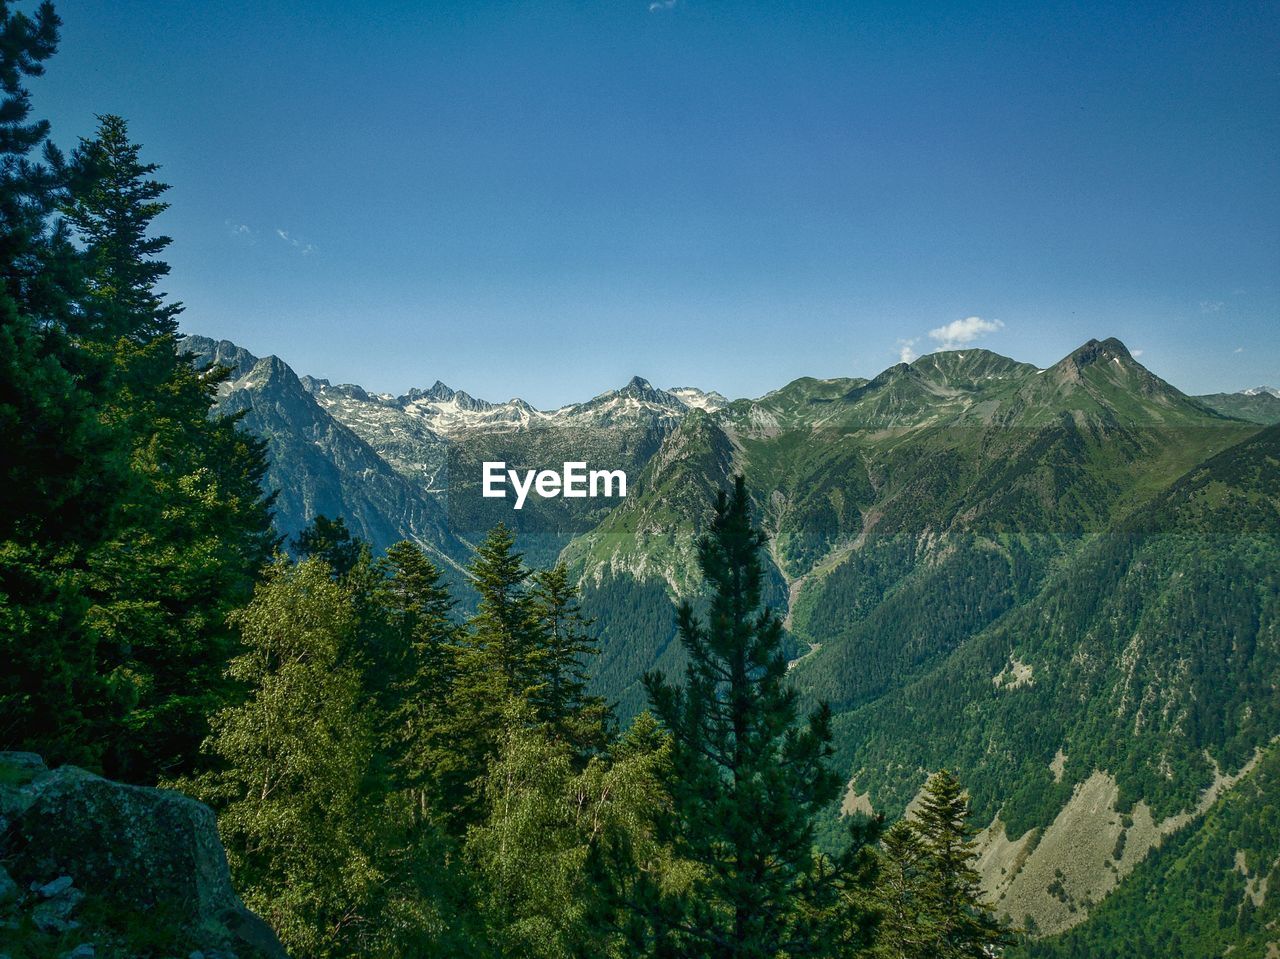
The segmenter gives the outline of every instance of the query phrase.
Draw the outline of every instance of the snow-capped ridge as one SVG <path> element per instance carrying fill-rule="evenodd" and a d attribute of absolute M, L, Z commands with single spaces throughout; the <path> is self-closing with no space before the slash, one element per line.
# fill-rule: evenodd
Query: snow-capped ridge
<path fill-rule="evenodd" d="M 717 391 L 704 391 L 695 387 L 682 386 L 669 388 L 667 392 L 679 399 L 691 408 L 702 409 L 708 412 L 716 412 L 728 405 L 729 400 Z"/>

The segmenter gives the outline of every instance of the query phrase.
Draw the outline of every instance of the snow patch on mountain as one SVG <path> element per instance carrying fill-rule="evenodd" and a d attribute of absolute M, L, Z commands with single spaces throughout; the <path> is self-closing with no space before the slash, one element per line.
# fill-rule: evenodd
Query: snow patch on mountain
<path fill-rule="evenodd" d="M 727 402 L 719 395 L 684 387 L 679 394 L 654 387 L 638 375 L 620 389 L 607 391 L 586 402 L 571 404 L 552 410 L 540 410 L 518 397 L 499 404 L 478 398 L 437 381 L 429 390 L 415 389 L 400 397 L 372 394 L 355 385 L 333 385 L 323 379 L 305 378 L 304 384 L 322 406 L 340 420 L 365 433 L 380 422 L 393 432 L 414 432 L 416 441 L 424 440 L 423 428 L 437 438 L 450 439 L 473 433 L 509 433 L 541 428 L 597 428 L 645 425 L 674 426 L 692 408 L 719 409 Z M 416 429 L 409 428 L 408 421 L 417 421 Z"/>
<path fill-rule="evenodd" d="M 727 406 L 730 401 L 717 391 L 703 391 L 694 387 L 673 387 L 667 391 L 691 408 L 703 409 L 708 412 L 715 412 Z"/>

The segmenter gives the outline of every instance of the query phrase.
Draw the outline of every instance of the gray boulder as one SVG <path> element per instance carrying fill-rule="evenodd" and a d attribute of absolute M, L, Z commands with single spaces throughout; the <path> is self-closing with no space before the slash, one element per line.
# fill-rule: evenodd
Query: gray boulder
<path fill-rule="evenodd" d="M 70 876 L 65 875 L 44 884 L 32 883 L 32 891 L 41 897 L 46 899 L 58 897 L 73 886 L 74 882 Z"/>
<path fill-rule="evenodd" d="M 208 807 L 177 792 L 115 783 L 71 766 L 44 772 L 42 764 L 17 798 L 9 796 L 10 819 L 3 850 L 13 876 L 39 896 L 51 890 L 37 906 L 64 923 L 84 895 L 114 911 L 136 913 L 178 924 L 190 934 L 190 947 L 231 950 L 241 959 L 284 959 L 285 953 L 271 930 L 243 906 L 232 887 L 225 853 L 219 838 L 214 815 Z"/>
<path fill-rule="evenodd" d="M 39 754 L 31 752 L 9 751 L 0 753 L 0 763 L 11 769 L 25 769 L 34 773 L 47 771 L 46 765 Z"/>
<path fill-rule="evenodd" d="M 72 917 L 86 896 L 83 892 L 71 886 L 65 886 L 53 895 L 36 904 L 31 913 L 32 922 L 41 931 L 49 933 L 62 933 L 79 927 L 80 922 Z"/>

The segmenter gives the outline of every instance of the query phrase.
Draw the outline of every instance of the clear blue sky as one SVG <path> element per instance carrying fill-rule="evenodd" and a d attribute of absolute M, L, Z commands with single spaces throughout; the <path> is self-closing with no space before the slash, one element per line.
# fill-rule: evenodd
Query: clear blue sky
<path fill-rule="evenodd" d="M 508 3 L 60 0 L 64 46 L 32 91 L 63 145 L 91 130 L 93 113 L 121 113 L 174 188 L 162 228 L 174 237 L 170 290 L 187 304 L 183 327 L 281 355 L 299 371 L 395 392 L 438 379 L 494 400 L 519 395 L 542 407 L 587 397 L 640 373 L 660 385 L 695 385 L 754 396 L 800 375 L 867 375 L 943 341 L 928 332 L 969 316 L 1002 327 L 970 341 L 1044 366 L 1090 337 L 1120 336 L 1155 371 L 1191 393 L 1280 382 L 1280 14 L 1274 2 L 946 4 L 608 0 Z"/>

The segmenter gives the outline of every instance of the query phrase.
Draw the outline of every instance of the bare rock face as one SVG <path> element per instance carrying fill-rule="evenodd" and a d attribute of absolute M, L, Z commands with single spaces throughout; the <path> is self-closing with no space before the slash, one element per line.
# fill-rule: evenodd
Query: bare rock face
<path fill-rule="evenodd" d="M 62 933 L 79 928 L 80 902 L 94 903 L 94 914 L 129 917 L 169 930 L 185 949 L 246 959 L 284 959 L 285 953 L 269 928 L 243 906 L 232 887 L 226 858 L 211 809 L 177 792 L 119 784 L 68 765 L 50 772 L 31 754 L 0 754 L 0 770 L 8 773 L 0 782 L 0 851 L 18 894 L 9 896 L 29 911 L 38 929 Z M 84 928 L 85 939 L 91 939 L 93 930 Z"/>

